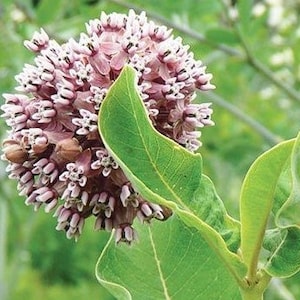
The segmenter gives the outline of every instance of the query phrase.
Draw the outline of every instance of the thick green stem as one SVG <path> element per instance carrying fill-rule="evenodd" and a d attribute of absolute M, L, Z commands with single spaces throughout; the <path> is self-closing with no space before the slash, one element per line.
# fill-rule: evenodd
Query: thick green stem
<path fill-rule="evenodd" d="M 248 282 L 247 286 L 240 289 L 241 294 L 243 300 L 263 300 L 263 295 L 271 279 L 271 277 L 266 273 L 261 273 L 259 272 L 255 281 L 253 282 Z"/>
<path fill-rule="evenodd" d="M 253 289 L 254 290 L 245 290 L 241 291 L 242 299 L 245 300 L 263 300 L 263 293 L 261 291 L 257 291 Z"/>

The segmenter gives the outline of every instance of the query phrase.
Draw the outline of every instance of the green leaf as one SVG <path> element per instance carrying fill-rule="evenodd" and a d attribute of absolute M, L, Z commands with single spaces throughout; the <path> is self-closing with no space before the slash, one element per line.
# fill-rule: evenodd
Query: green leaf
<path fill-rule="evenodd" d="M 103 141 L 106 147 L 128 177 L 135 188 L 145 199 L 171 208 L 188 226 L 195 227 L 210 246 L 221 258 L 239 282 L 245 274 L 245 268 L 236 254 L 229 251 L 221 235 L 216 231 L 219 227 L 224 237 L 228 234 L 227 239 L 234 249 L 237 237 L 238 227 L 237 223 L 227 216 L 224 207 L 220 205 L 221 201 L 217 197 L 211 183 L 205 178 L 205 184 L 201 186 L 201 174 L 202 162 L 200 154 L 193 154 L 156 131 L 147 115 L 147 112 L 137 91 L 135 72 L 131 67 L 126 66 L 110 89 L 100 109 L 99 116 L 99 130 Z M 208 219 L 204 212 L 213 204 L 214 210 L 210 212 L 211 226 L 202 219 Z M 223 219 L 218 226 L 212 225 L 220 215 L 218 209 L 223 214 Z M 200 199 L 204 206 L 201 213 Z M 206 194 L 201 200 L 203 190 Z"/>
<path fill-rule="evenodd" d="M 239 41 L 238 37 L 230 30 L 222 28 L 214 28 L 207 31 L 206 32 L 206 38 L 216 43 L 221 43 L 230 45 L 237 44 Z"/>
<path fill-rule="evenodd" d="M 147 193 L 146 198 L 151 198 L 155 197 L 156 202 L 173 207 L 175 201 L 180 207 L 188 209 L 182 199 L 191 200 L 200 183 L 201 177 L 202 162 L 200 154 L 192 154 L 179 145 L 156 132 L 147 116 L 146 109 L 142 103 L 140 97 L 136 90 L 135 79 L 135 71 L 129 67 L 125 67 L 120 75 L 118 79 L 110 89 L 101 107 L 99 115 L 99 128 L 102 139 L 106 146 L 120 164 L 123 170 L 136 188 Z"/>
<path fill-rule="evenodd" d="M 269 275 L 279 277 L 289 277 L 299 271 L 300 267 L 300 234 L 299 221 L 300 209 L 299 200 L 300 186 L 299 182 L 300 152 L 300 134 L 297 139 L 284 142 L 276 146 L 259 157 L 250 168 L 243 185 L 241 199 L 241 224 L 242 228 L 241 233 L 241 244 L 242 254 L 246 263 L 249 267 L 248 277 L 253 277 L 256 270 L 262 243 L 265 250 L 267 258 L 261 257 L 263 268 Z M 269 221 L 271 212 L 275 215 L 275 228 L 266 230 L 267 222 Z"/>
<path fill-rule="evenodd" d="M 276 188 L 280 175 L 290 156 L 294 141 L 290 140 L 291 141 L 284 142 L 274 147 L 260 156 L 253 164 L 250 168 L 246 176 L 242 186 L 240 203 L 241 217 L 241 249 L 244 260 L 249 269 L 248 272 L 248 277 L 254 278 L 256 273 L 257 265 L 259 256 L 267 224 L 272 208 Z"/>
<path fill-rule="evenodd" d="M 276 223 L 281 227 L 296 226 L 300 229 L 300 133 L 294 145 L 293 150 L 291 156 L 290 168 L 289 168 L 291 176 L 291 181 L 292 185 L 290 194 L 287 200 L 278 212 L 276 218 Z"/>
<path fill-rule="evenodd" d="M 140 237 L 140 241 L 132 246 L 122 245 L 116 246 L 112 238 L 102 253 L 96 267 L 96 275 L 99 281 L 103 285 L 118 299 L 153 299 L 157 300 L 166 299 L 241 299 L 238 285 L 219 257 L 212 251 L 207 243 L 202 239 L 195 229 L 187 227 L 174 215 L 166 222 L 154 222 L 149 226 L 136 223 L 134 225 L 138 230 Z"/>
<path fill-rule="evenodd" d="M 288 228 L 280 230 L 282 238 L 279 244 L 273 250 L 264 268 L 268 274 L 274 277 L 289 277 L 297 273 L 300 269 L 300 232 L 299 228 L 293 227 Z"/>
<path fill-rule="evenodd" d="M 285 153 L 289 158 L 288 163 L 286 164 L 284 172 L 280 178 L 280 184 L 281 188 L 279 191 L 280 196 L 274 197 L 277 202 L 277 208 L 281 203 L 281 207 L 276 212 L 275 219 L 275 223 L 279 230 L 280 237 L 279 242 L 270 252 L 268 260 L 265 266 L 266 271 L 272 276 L 283 277 L 287 277 L 291 276 L 300 270 L 300 199 L 300 134 L 298 134 L 290 153 Z"/>
<path fill-rule="evenodd" d="M 195 215 L 199 216 L 201 219 L 217 231 L 223 238 L 226 242 L 228 248 L 233 252 L 237 252 L 238 248 L 240 244 L 240 224 L 235 220 L 228 215 L 222 201 L 217 194 L 214 186 L 211 180 L 207 176 L 203 175 L 199 187 L 194 196 L 189 203 L 189 207 Z"/>

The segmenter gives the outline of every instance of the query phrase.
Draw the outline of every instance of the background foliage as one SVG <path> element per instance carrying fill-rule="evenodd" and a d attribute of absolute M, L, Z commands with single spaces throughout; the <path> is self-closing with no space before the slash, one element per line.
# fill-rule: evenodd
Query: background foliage
<path fill-rule="evenodd" d="M 210 101 L 214 103 L 214 119 L 216 126 L 204 130 L 202 136 L 203 146 L 201 150 L 204 162 L 204 172 L 212 178 L 219 193 L 231 215 L 238 217 L 238 201 L 241 182 L 250 164 L 258 155 L 280 140 L 292 138 L 299 132 L 300 94 L 300 48 L 300 4 L 298 0 L 290 0 L 238 1 L 229 1 L 224 3 L 220 0 L 183 0 L 179 1 L 167 0 L 133 1 L 53 0 L 2 0 L 0 6 L 0 95 L 4 92 L 12 92 L 15 84 L 14 76 L 20 72 L 24 63 L 32 62 L 33 57 L 23 46 L 23 39 L 30 39 L 34 31 L 42 27 L 55 39 L 63 41 L 71 37 L 78 37 L 80 32 L 85 30 L 83 24 L 91 18 L 97 18 L 102 10 L 106 12 L 127 12 L 129 7 L 137 10 L 142 7 L 148 13 L 148 17 L 175 29 L 173 34 L 182 36 L 186 44 L 190 44 L 197 58 L 203 60 L 214 77 L 213 82 L 217 87 L 215 93 L 201 93 L 197 101 Z M 82 299 L 87 295 L 94 299 L 113 299 L 97 283 L 93 273 L 96 260 L 108 237 L 105 233 L 93 233 L 92 224 L 86 228 L 78 243 L 66 239 L 63 233 L 54 231 L 55 220 L 41 211 L 38 215 L 24 205 L 24 200 L 17 195 L 15 182 L 8 180 L 5 171 L 5 163 L 1 162 L 0 171 L 0 299 L 3 284 L 7 285 L 10 292 L 9 299 Z M 299 274 L 284 280 L 273 280 L 265 299 L 300 299 Z M 2 119 L 0 129 L 1 141 L 5 137 L 6 129 Z"/>

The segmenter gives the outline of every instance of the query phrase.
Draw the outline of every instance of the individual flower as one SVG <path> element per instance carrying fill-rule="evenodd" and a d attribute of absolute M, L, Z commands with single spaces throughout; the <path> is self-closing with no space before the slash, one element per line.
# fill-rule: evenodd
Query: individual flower
<path fill-rule="evenodd" d="M 136 71 L 138 79 L 138 89 L 146 107 L 151 120 L 158 131 L 177 142 L 191 151 L 195 151 L 201 146 L 199 128 L 214 124 L 211 120 L 212 110 L 209 103 L 192 104 L 197 89 L 205 91 L 215 88 L 210 82 L 212 76 L 206 72 L 206 68 L 201 61 L 196 61 L 188 46 L 182 44 L 182 39 L 172 37 L 171 30 L 147 20 L 145 13 L 138 15 L 131 10 L 128 15 L 115 13 L 107 15 L 102 12 L 99 19 L 89 21 L 86 25 L 86 33 L 82 33 L 78 41 L 71 39 L 62 45 L 49 37 L 43 29 L 35 33 L 31 41 L 25 41 L 25 46 L 35 54 L 34 64 L 25 64 L 22 72 L 16 76 L 18 94 L 4 94 L 5 104 L 1 106 L 7 124 L 10 128 L 9 135 L 3 146 L 3 158 L 8 161 L 9 177 L 17 180 L 20 194 L 26 196 L 26 205 L 33 205 L 35 209 L 42 207 L 48 212 L 53 211 L 58 223 L 56 229 L 65 231 L 68 238 L 78 238 L 83 230 L 85 220 L 90 217 L 95 218 L 95 229 L 110 231 L 115 228 L 116 241 L 130 243 L 138 237 L 132 225 L 136 217 L 142 222 L 149 222 L 153 219 L 164 220 L 172 213 L 164 207 L 151 203 L 139 195 L 114 159 L 106 149 L 98 132 L 98 111 L 110 87 L 119 75 L 125 64 L 131 65 Z"/>

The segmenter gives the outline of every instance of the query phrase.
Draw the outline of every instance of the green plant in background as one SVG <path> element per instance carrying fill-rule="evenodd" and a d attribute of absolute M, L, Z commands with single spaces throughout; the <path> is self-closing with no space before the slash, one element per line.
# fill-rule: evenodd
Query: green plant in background
<path fill-rule="evenodd" d="M 25 134 L 12 136 L 11 141 L 5 143 L 5 155 L 15 164 L 23 164 L 23 170 L 11 172 L 22 181 L 19 186 L 28 197 L 27 202 L 39 207 L 42 201 L 50 211 L 62 198 L 68 205 L 56 213 L 59 219 L 58 229 L 65 229 L 68 237 L 79 237 L 85 218 L 93 214 L 96 218 L 96 228 L 116 228 L 116 240 L 130 243 L 135 239 L 137 230 L 140 242 L 129 248 L 125 245 L 116 246 L 111 238 L 100 257 L 97 266 L 96 275 L 99 281 L 118 298 L 185 298 L 233 298 L 259 299 L 272 277 L 289 277 L 298 272 L 299 262 L 298 256 L 297 195 L 297 139 L 283 142 L 259 157 L 251 166 L 242 186 L 240 200 L 241 223 L 228 215 L 211 181 L 203 172 L 209 174 L 230 210 L 229 198 L 237 199 L 240 170 L 245 170 L 257 153 L 280 141 L 279 134 L 285 138 L 295 135 L 298 128 L 295 124 L 272 123 L 280 113 L 269 111 L 263 126 L 259 117 L 263 108 L 258 101 L 252 114 L 257 116 L 256 120 L 222 99 L 220 95 L 233 99 L 238 95 L 245 95 L 243 106 L 253 97 L 246 92 L 268 81 L 294 101 L 297 112 L 298 93 L 294 90 L 298 80 L 284 82 L 263 63 L 264 57 L 259 55 L 260 50 L 253 47 L 255 39 L 260 40 L 264 31 L 259 29 L 265 20 L 273 30 L 270 36 L 280 32 L 285 39 L 289 35 L 271 18 L 272 4 L 268 4 L 269 15 L 263 12 L 266 6 L 243 1 L 235 6 L 224 4 L 223 24 L 213 27 L 208 26 L 213 14 L 221 13 L 222 7 L 218 1 L 213 1 L 208 5 L 200 1 L 199 6 L 203 9 L 194 13 L 209 18 L 201 30 L 205 36 L 193 31 L 187 26 L 180 26 L 170 21 L 166 9 L 166 19 L 158 15 L 149 15 L 183 32 L 197 53 L 197 46 L 192 39 L 200 41 L 205 54 L 205 44 L 216 51 L 208 51 L 215 62 L 225 55 L 229 55 L 222 64 L 211 64 L 219 94 L 210 92 L 204 97 L 221 106 L 247 124 L 249 129 L 231 124 L 238 124 L 216 109 L 214 120 L 219 125 L 209 131 L 219 133 L 210 137 L 203 131 L 204 146 L 201 150 L 204 160 L 204 172 L 200 155 L 191 153 L 200 146 L 193 128 L 212 124 L 210 119 L 211 109 L 208 105 L 191 105 L 192 94 L 187 85 L 176 85 L 177 81 L 186 81 L 183 73 L 180 80 L 167 81 L 166 72 L 156 63 L 146 62 L 142 68 L 139 59 L 134 66 L 133 54 L 142 52 L 137 40 L 127 39 L 127 43 L 116 50 L 115 45 L 107 43 L 101 50 L 108 57 L 117 56 L 112 63 L 116 79 L 129 53 L 129 64 L 133 66 L 137 74 L 129 67 L 125 68 L 112 87 L 107 81 L 93 77 L 93 85 L 104 87 L 100 94 L 96 89 L 87 93 L 86 81 L 90 83 L 88 67 L 84 73 L 77 60 L 87 66 L 86 60 L 76 56 L 95 57 L 90 62 L 93 68 L 102 58 L 93 55 L 98 41 L 96 36 L 91 41 L 83 34 L 78 43 L 73 40 L 69 42 L 74 51 L 56 62 L 60 48 L 52 42 L 53 57 L 45 55 L 56 67 L 56 72 L 42 59 L 35 60 L 38 67 L 44 66 L 41 75 L 28 67 L 18 79 L 26 90 L 36 96 L 34 88 L 39 85 L 45 88 L 34 101 L 18 100 L 32 121 L 22 121 L 24 112 L 11 96 L 6 96 L 8 104 L 18 108 L 15 131 Z M 272 280 L 266 296 L 277 293 L 278 299 L 288 299 L 299 292 L 293 287 L 293 279 L 297 282 L 296 274 L 291 281 Z M 86 167 L 88 163 L 94 163 L 94 172 L 100 172 L 97 182 L 105 182 L 102 178 L 113 178 L 102 193 L 94 189 L 90 179 L 94 176 Z M 28 48 L 42 53 L 43 44 L 49 38 L 42 30 L 32 43 L 27 41 Z M 47 13 L 47 0 L 38 4 L 39 22 L 50 22 L 55 16 Z M 58 135 L 49 137 L 49 120 L 54 117 L 62 121 L 63 126 Z M 146 83 L 136 85 L 136 75 L 140 78 L 140 72 L 148 74 L 147 81 L 152 83 L 152 91 Z M 136 216 L 145 223 L 151 218 L 167 219 L 164 223 L 153 222 L 146 227 L 133 220 Z M 280 60 L 293 54 L 287 52 L 272 56 L 270 61 L 280 67 Z M 113 3 L 138 10 L 133 4 L 120 1 L 109 1 L 109 7 Z M 98 125 L 103 144 L 97 144 L 97 113 L 101 106 Z M 26 128 L 41 127 L 45 133 L 24 133 Z M 217 138 L 230 137 L 230 142 L 217 148 Z M 228 185 L 221 185 L 217 175 L 226 173 Z M 101 30 L 96 21 L 88 24 L 88 31 Z M 181 144 L 177 144 L 155 131 L 148 119 L 147 115 L 161 133 Z M 121 27 L 114 13 L 107 22 L 116 22 L 114 29 Z M 182 138 L 182 128 L 192 133 L 192 139 Z M 156 69 L 161 71 L 159 81 L 149 74 Z M 255 73 L 267 79 L 259 82 L 250 78 Z M 168 53 L 165 63 L 172 66 L 174 57 Z M 179 99 L 186 99 L 183 106 L 174 107 L 174 100 L 180 103 Z M 264 142 L 260 143 L 250 131 L 259 133 Z M 205 73 L 200 85 L 204 85 L 211 78 Z M 219 77 L 218 72 L 225 71 L 233 76 Z M 253 38 L 248 35 L 254 30 L 262 35 Z M 105 74 L 105 63 L 103 59 L 99 74 Z M 119 173 L 119 165 L 127 177 L 111 175 Z M 34 191 L 24 189 L 33 180 Z M 243 163 L 232 172 L 228 166 Z M 24 85 L 24 78 L 30 74 L 34 76 Z M 54 83 L 55 92 L 49 90 L 49 82 Z M 61 68 L 70 75 L 57 75 Z M 116 203 L 118 193 L 124 208 Z M 49 276 L 55 277 L 55 273 L 47 266 Z M 271 50 L 267 47 L 260 52 L 265 55 Z M 167 117 L 158 117 L 163 108 Z M 262 92 L 270 95 L 271 89 L 265 88 Z M 24 164 L 23 160 L 31 161 L 37 165 Z M 158 53 L 167 49 L 153 47 Z M 70 137 L 61 133 L 75 131 Z M 79 274 L 87 273 L 78 265 Z M 32 177 L 25 172 L 35 169 Z M 3 107 L 7 116 L 11 108 Z M 167 34 L 163 29 L 156 37 Z M 154 83 L 161 88 L 163 81 L 167 86 L 160 90 Z M 49 190 L 58 180 L 62 183 Z M 72 68 L 64 65 L 76 62 Z M 63 79 L 73 83 L 68 87 Z M 45 184 L 44 190 L 39 184 L 39 180 Z M 292 292 L 284 288 L 285 281 Z M 155 102 L 148 100 L 149 92 Z M 59 164 L 55 172 L 52 164 Z M 147 109 L 142 106 L 140 94 Z M 59 128 L 52 124 L 53 132 Z M 61 110 L 63 104 L 70 108 Z M 115 215 L 117 221 L 109 222 Z M 63 117 L 68 110 L 70 117 Z M 45 102 L 48 97 L 53 103 Z M 247 153 L 248 159 L 241 159 Z M 137 161 L 143 161 L 142 167 Z M 132 185 L 125 183 L 129 179 Z M 142 283 L 138 278 L 145 278 Z"/>

